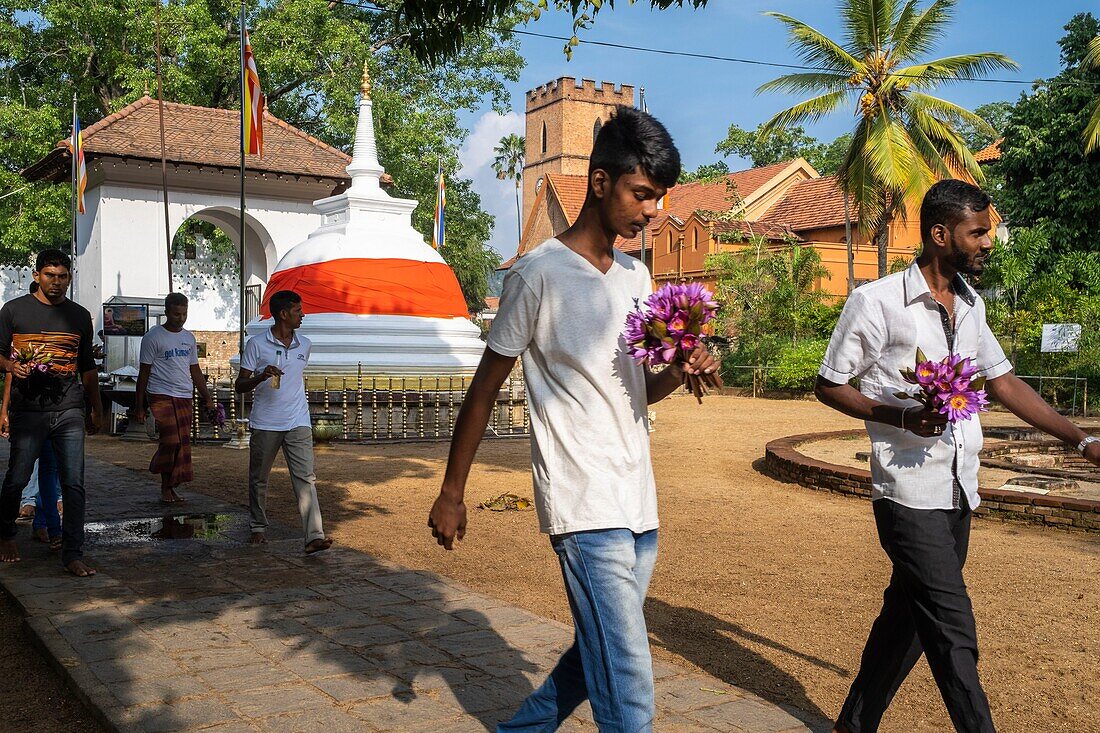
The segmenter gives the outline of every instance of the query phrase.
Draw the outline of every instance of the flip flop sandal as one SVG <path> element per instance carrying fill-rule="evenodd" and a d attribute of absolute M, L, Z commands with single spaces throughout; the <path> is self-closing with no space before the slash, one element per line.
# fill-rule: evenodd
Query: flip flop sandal
<path fill-rule="evenodd" d="M 60 551 L 62 547 L 62 539 L 59 535 L 58 537 L 51 537 L 49 540 L 49 549 L 52 551 Z"/>

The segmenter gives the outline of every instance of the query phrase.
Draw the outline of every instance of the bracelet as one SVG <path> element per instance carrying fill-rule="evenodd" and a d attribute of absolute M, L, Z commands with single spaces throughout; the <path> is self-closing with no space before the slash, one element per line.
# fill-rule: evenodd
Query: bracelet
<path fill-rule="evenodd" d="M 1095 442 L 1100 442 L 1100 437 L 1089 435 L 1084 438 L 1077 446 L 1077 451 L 1083 456 L 1086 450 L 1088 445 Z"/>
<path fill-rule="evenodd" d="M 905 419 L 909 410 L 913 409 L 913 406 L 909 406 L 904 408 L 901 415 L 899 427 L 904 431 L 906 429 L 905 424 Z"/>

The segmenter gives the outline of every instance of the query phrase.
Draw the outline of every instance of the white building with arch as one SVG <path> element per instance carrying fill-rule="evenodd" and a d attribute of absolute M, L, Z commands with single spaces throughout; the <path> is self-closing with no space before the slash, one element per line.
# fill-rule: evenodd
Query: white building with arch
<path fill-rule="evenodd" d="M 163 298 L 169 291 L 157 101 L 146 96 L 83 130 L 89 181 L 85 196 L 86 213 L 77 217 L 74 299 L 92 312 L 97 331 L 102 325 L 101 304 L 113 296 L 129 298 Z M 257 307 L 264 288 L 278 261 L 322 223 L 313 201 L 343 192 L 351 182 L 346 169 L 351 157 L 265 112 L 265 157 L 248 156 L 246 176 L 245 278 Z M 237 247 L 240 241 L 239 111 L 164 103 L 165 145 L 168 168 L 168 229 L 173 237 L 188 220 L 208 221 L 222 230 Z M 236 275 L 199 255 L 196 259 L 174 258 L 172 289 L 187 294 L 191 301 L 188 328 L 223 341 L 229 348 L 219 361 L 236 352 L 239 304 Z M 52 152 L 23 171 L 24 179 L 68 182 L 72 159 L 66 141 L 61 141 Z M 26 291 L 13 268 L 2 287 L 5 299 Z"/>

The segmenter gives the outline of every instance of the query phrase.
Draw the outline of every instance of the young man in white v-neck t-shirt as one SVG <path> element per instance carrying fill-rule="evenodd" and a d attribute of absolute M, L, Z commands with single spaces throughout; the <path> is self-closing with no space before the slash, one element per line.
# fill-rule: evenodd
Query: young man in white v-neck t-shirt
<path fill-rule="evenodd" d="M 549 535 L 560 562 L 576 630 L 576 640 L 541 687 L 528 698 L 509 722 L 498 725 L 497 732 L 554 730 L 587 698 L 601 732 L 636 733 L 652 729 L 654 702 L 652 666 L 642 606 L 657 554 L 657 501 L 649 448 L 647 405 L 662 399 L 681 385 L 684 371 L 713 374 L 717 364 L 701 346 L 686 364 L 676 364 L 656 374 L 634 362 L 621 336 L 627 315 L 651 293 L 651 278 L 644 263 L 614 248 L 615 237 L 634 238 L 657 213 L 657 202 L 680 175 L 680 157 L 666 129 L 650 115 L 632 108 L 618 107 L 615 116 L 602 127 L 590 158 L 588 196 L 575 224 L 521 258 L 506 276 L 499 309 L 483 357 L 457 419 L 445 479 L 428 518 L 434 536 L 447 550 L 466 533 L 466 513 L 463 497 L 468 473 L 501 385 L 522 355 L 531 415 L 532 463 L 536 506 L 541 530 Z"/>

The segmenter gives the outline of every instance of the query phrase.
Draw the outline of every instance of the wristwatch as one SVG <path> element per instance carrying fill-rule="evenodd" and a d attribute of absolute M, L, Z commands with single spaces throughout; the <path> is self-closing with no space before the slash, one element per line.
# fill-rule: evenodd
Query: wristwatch
<path fill-rule="evenodd" d="M 1084 455 L 1088 445 L 1092 443 L 1100 442 L 1100 437 L 1089 435 L 1082 440 L 1077 446 L 1077 450 L 1082 456 Z"/>

